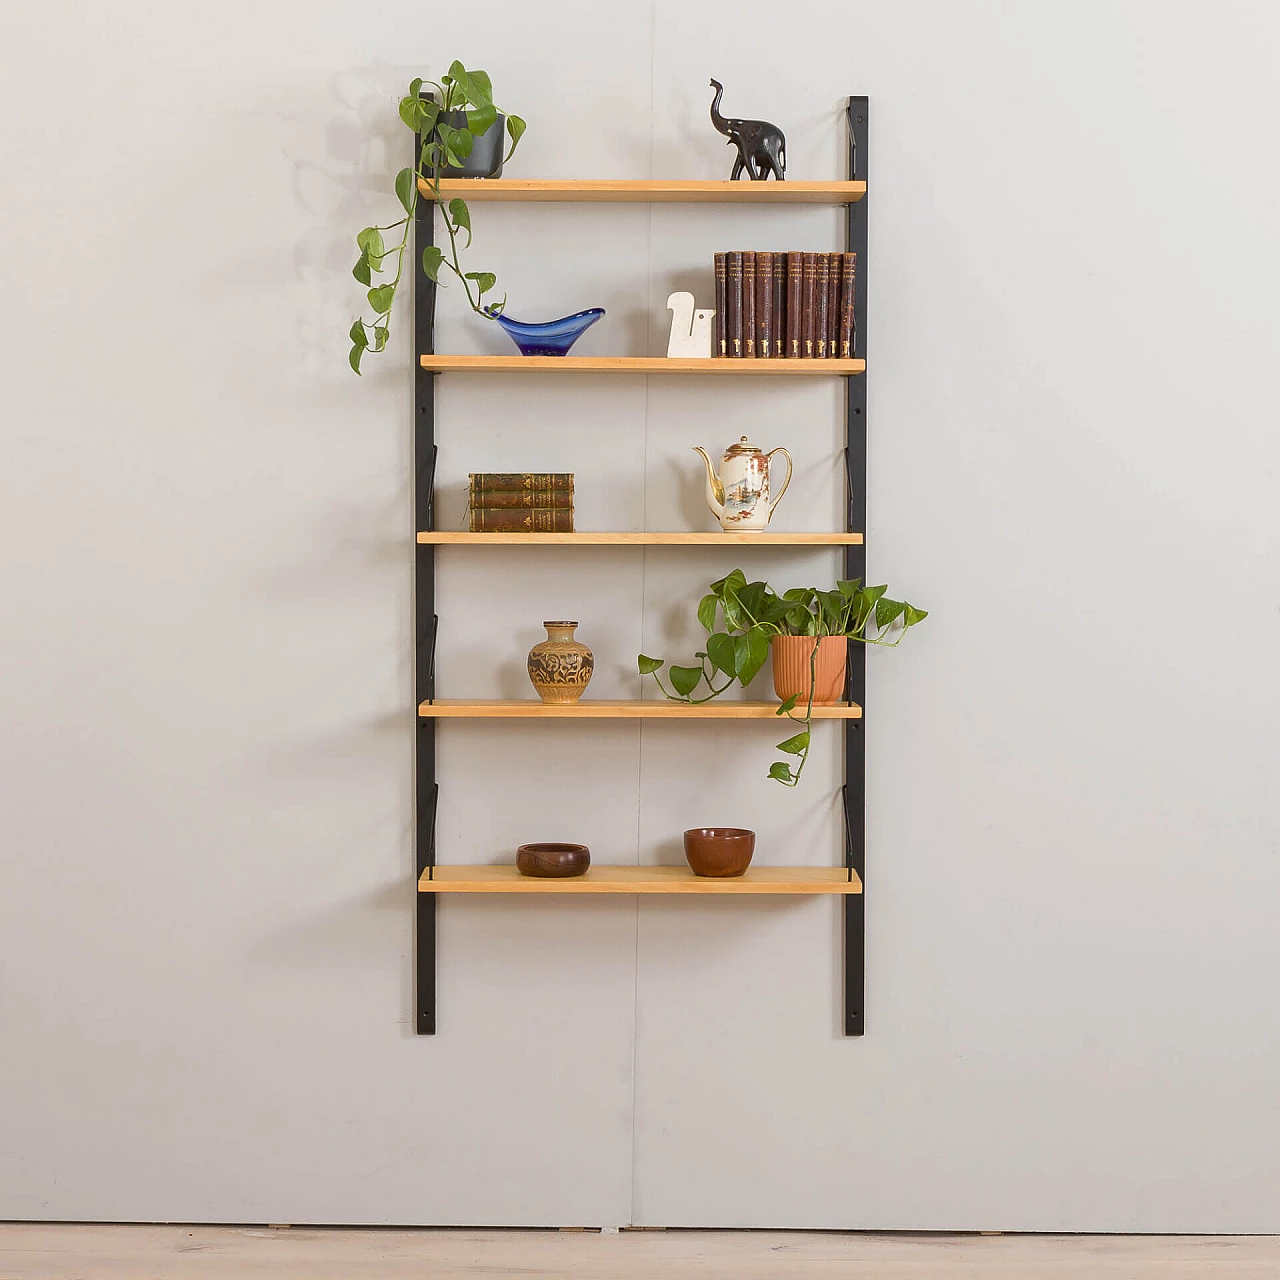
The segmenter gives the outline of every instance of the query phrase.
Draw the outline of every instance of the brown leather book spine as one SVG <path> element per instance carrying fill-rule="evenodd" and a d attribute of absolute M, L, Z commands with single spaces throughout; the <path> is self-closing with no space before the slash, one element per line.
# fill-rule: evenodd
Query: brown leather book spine
<path fill-rule="evenodd" d="M 754 251 L 743 251 L 742 256 L 742 321 L 743 355 L 747 358 L 754 358 L 757 354 L 755 341 L 756 333 L 756 255 Z"/>
<path fill-rule="evenodd" d="M 787 278 L 786 273 L 787 254 L 776 252 L 773 256 L 773 292 L 772 325 L 773 341 L 769 355 L 774 358 L 782 358 L 785 353 L 785 307 Z"/>
<path fill-rule="evenodd" d="M 816 254 L 816 265 L 814 295 L 814 354 L 816 358 L 825 358 L 827 354 L 827 295 L 829 283 L 829 254 Z"/>
<path fill-rule="evenodd" d="M 838 358 L 839 313 L 842 262 L 842 253 L 832 253 L 827 255 L 829 262 L 828 271 L 827 316 L 827 354 L 829 358 Z"/>
<path fill-rule="evenodd" d="M 785 324 L 786 332 L 785 355 L 789 358 L 799 358 L 802 354 L 802 298 L 803 254 L 798 252 L 789 252 L 786 256 L 786 285 Z"/>
<path fill-rule="evenodd" d="M 839 344 L 838 349 L 841 358 L 852 358 L 854 347 L 855 294 L 857 255 L 854 251 L 842 254 L 841 294 Z"/>
<path fill-rule="evenodd" d="M 817 273 L 817 254 L 805 253 L 803 257 L 802 296 L 801 308 L 802 316 L 802 358 L 814 358 L 816 354 L 815 325 L 815 292 Z"/>
<path fill-rule="evenodd" d="M 574 473 L 469 473 L 469 496 L 471 505 L 482 507 L 488 505 L 487 499 L 490 494 L 533 494 L 542 492 L 567 495 L 571 501 L 574 489 Z"/>
<path fill-rule="evenodd" d="M 743 335 L 742 322 L 742 252 L 726 252 L 726 331 L 727 353 L 728 357 L 740 357 L 744 356 L 742 340 Z"/>
<path fill-rule="evenodd" d="M 472 508 L 470 512 L 470 532 L 573 532 L 573 508 L 548 508 L 518 509 Z"/>
<path fill-rule="evenodd" d="M 772 355 L 773 335 L 773 253 L 762 251 L 756 253 L 756 352 L 758 357 L 767 358 Z"/>
<path fill-rule="evenodd" d="M 724 358 L 727 354 L 726 323 L 726 253 L 715 253 L 713 257 L 715 310 L 713 325 L 713 356 Z"/>
<path fill-rule="evenodd" d="M 492 491 L 480 496 L 472 494 L 468 505 L 474 508 L 491 510 L 570 509 L 575 505 L 573 492 L 539 488 L 523 492 L 511 491 Z"/>

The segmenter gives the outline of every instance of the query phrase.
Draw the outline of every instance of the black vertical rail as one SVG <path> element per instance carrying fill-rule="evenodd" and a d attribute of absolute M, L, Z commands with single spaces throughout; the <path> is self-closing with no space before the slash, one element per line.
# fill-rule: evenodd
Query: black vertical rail
<path fill-rule="evenodd" d="M 844 896 L 844 1035 L 861 1036 L 864 1030 L 865 965 L 865 731 L 863 719 L 845 721 L 845 781 L 843 789 L 846 869 L 863 881 L 864 893 Z M 866 532 L 867 490 L 867 457 L 866 442 L 867 374 L 846 377 L 846 429 L 847 531 Z M 865 359 L 867 354 L 868 196 L 846 206 L 846 249 L 857 254 L 853 357 Z M 847 108 L 849 136 L 849 179 L 868 180 L 868 97 L 850 97 Z M 850 644 L 847 698 L 865 708 L 866 676 L 866 647 L 860 643 Z M 866 543 L 845 548 L 845 578 L 866 578 Z"/>
<path fill-rule="evenodd" d="M 409 269 L 413 280 L 414 332 L 412 355 L 415 365 L 414 420 L 414 448 L 415 588 L 414 601 L 416 698 L 419 703 L 434 700 L 434 667 L 438 619 L 435 608 L 435 548 L 416 542 L 416 532 L 434 529 L 434 488 L 436 453 L 434 414 L 434 375 L 421 367 L 420 355 L 434 352 L 435 286 L 421 268 L 422 251 L 434 243 L 434 201 L 419 195 L 414 213 L 414 245 Z M 417 891 L 417 882 L 435 867 L 435 834 L 437 799 L 435 718 L 417 715 L 415 776 L 415 1031 L 423 1036 L 436 1033 L 436 893 Z M 416 139 L 420 154 L 423 138 Z"/>

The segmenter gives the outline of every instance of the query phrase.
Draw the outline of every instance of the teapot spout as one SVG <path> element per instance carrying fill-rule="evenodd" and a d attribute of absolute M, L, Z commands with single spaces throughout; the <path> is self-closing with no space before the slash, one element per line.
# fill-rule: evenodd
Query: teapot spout
<path fill-rule="evenodd" d="M 724 488 L 714 469 L 710 458 L 704 449 L 698 445 L 693 448 L 702 456 L 706 470 L 706 499 L 711 509 L 718 519 L 724 514 Z"/>

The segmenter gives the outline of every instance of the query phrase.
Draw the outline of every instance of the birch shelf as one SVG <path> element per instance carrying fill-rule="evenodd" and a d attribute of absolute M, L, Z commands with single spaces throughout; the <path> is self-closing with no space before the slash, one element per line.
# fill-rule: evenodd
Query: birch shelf
<path fill-rule="evenodd" d="M 583 876 L 562 878 L 537 878 L 521 875 L 513 865 L 483 866 L 447 866 L 428 867 L 417 882 L 420 892 L 488 894 L 615 894 L 750 895 L 857 895 L 863 890 L 856 873 L 840 867 L 750 867 L 742 877 L 726 878 L 697 877 L 685 866 L 592 866 Z"/>
<path fill-rule="evenodd" d="M 432 530 L 417 533 L 417 543 L 427 545 L 468 546 L 499 545 L 558 546 L 723 546 L 831 547 L 863 544 L 863 535 L 859 533 L 709 532 L 604 531 L 559 533 L 533 532 L 477 532 Z"/>
<path fill-rule="evenodd" d="M 797 181 L 663 180 L 603 180 L 441 179 L 440 192 L 445 199 L 460 197 L 469 202 L 518 203 L 536 202 L 677 203 L 718 204 L 846 205 L 860 201 L 867 194 L 865 181 Z M 429 199 L 433 196 L 426 181 L 418 179 L 419 192 Z"/>
<path fill-rule="evenodd" d="M 434 373 L 457 372 L 658 375 L 830 377 L 860 374 L 865 371 L 865 359 L 755 359 L 712 357 L 708 358 L 541 356 L 469 354 L 459 355 L 426 354 L 421 357 L 421 368 Z"/>
<path fill-rule="evenodd" d="M 583 700 L 576 703 L 553 704 L 532 700 L 482 700 L 437 699 L 423 702 L 418 707 L 419 717 L 439 719 L 505 719 L 528 718 L 553 719 L 652 719 L 787 720 L 777 715 L 780 703 L 744 700 L 693 704 L 663 699 L 645 700 Z M 814 720 L 837 720 L 860 719 L 863 711 L 858 704 L 838 703 L 812 707 Z"/>

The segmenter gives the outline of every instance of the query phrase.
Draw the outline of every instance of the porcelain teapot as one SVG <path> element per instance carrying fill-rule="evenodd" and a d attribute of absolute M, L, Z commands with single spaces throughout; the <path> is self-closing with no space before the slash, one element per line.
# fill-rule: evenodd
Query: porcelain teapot
<path fill-rule="evenodd" d="M 780 447 L 765 453 L 744 436 L 726 450 L 720 461 L 719 474 L 714 470 L 709 455 L 700 447 L 694 448 L 703 458 L 706 469 L 706 493 L 708 504 L 726 532 L 756 532 L 765 530 L 774 509 L 785 493 L 792 475 L 792 460 L 787 450 Z M 787 476 L 775 496 L 770 490 L 771 460 L 775 454 L 782 454 L 787 464 Z"/>

